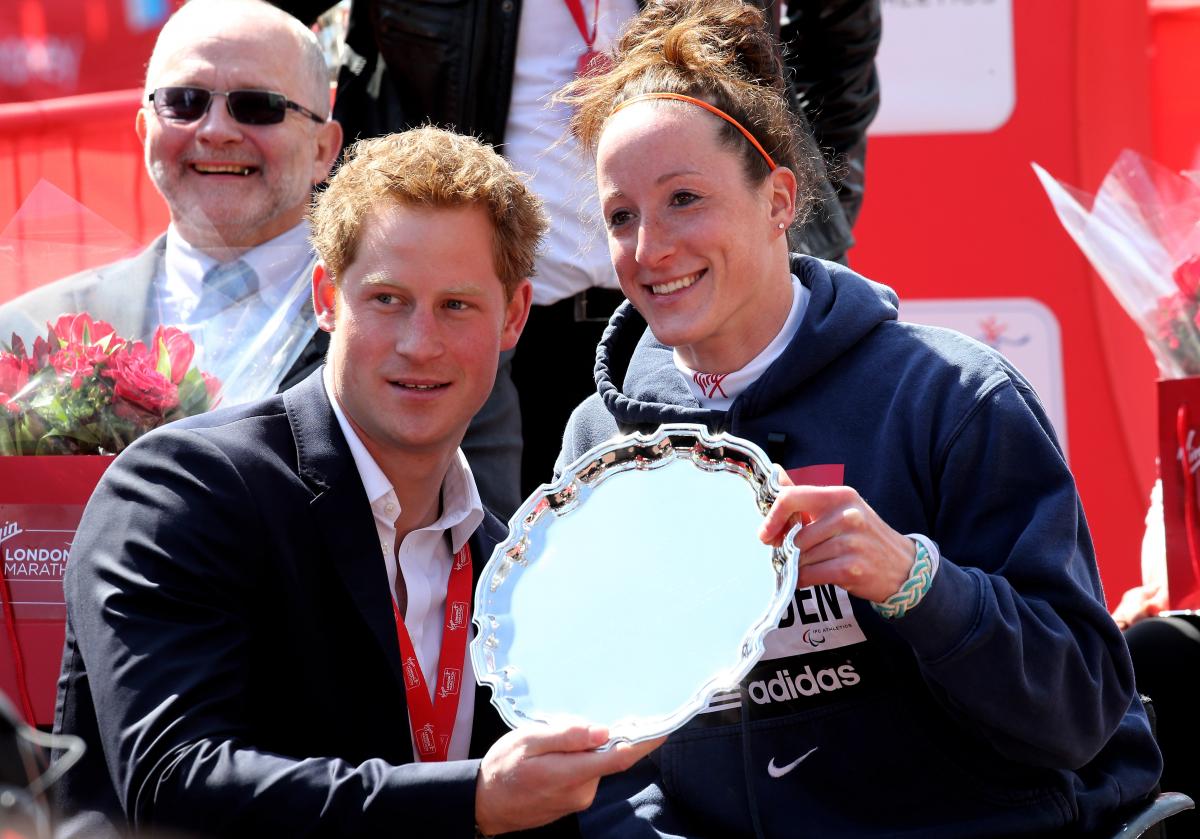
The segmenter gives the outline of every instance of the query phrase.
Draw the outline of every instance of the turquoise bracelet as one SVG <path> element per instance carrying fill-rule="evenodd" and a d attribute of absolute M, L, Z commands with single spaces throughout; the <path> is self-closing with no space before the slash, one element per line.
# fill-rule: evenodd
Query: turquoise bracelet
<path fill-rule="evenodd" d="M 885 618 L 892 620 L 898 619 L 917 606 L 931 587 L 933 576 L 932 562 L 929 553 L 923 544 L 916 540 L 912 540 L 916 548 L 915 559 L 909 575 L 898 591 L 882 603 L 870 602 L 876 612 Z"/>

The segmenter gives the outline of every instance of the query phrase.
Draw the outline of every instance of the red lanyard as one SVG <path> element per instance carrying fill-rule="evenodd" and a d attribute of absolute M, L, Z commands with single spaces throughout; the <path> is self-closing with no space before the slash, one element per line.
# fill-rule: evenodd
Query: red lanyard
<path fill-rule="evenodd" d="M 393 609 L 402 661 L 408 710 L 414 743 L 422 762 L 446 760 L 458 708 L 471 597 L 472 561 L 469 545 L 465 544 L 455 555 L 447 587 L 444 627 L 438 665 L 438 678 L 435 699 L 431 700 L 429 690 L 412 642 L 394 598 Z"/>
<path fill-rule="evenodd" d="M 599 11 L 599 0 L 595 0 L 591 27 L 589 31 L 581 0 L 563 0 L 567 7 L 586 47 L 585 52 L 580 57 L 577 64 L 577 74 L 582 76 L 595 69 L 591 65 L 600 56 L 593 47 L 596 39 Z"/>

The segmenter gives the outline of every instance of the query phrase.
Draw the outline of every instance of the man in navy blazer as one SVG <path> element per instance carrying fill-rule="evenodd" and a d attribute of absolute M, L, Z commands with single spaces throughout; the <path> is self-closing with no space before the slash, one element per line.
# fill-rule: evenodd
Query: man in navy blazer
<path fill-rule="evenodd" d="M 658 743 L 594 752 L 608 734 L 595 726 L 539 727 L 501 734 L 502 724 L 471 676 L 466 631 L 454 637 L 454 596 L 467 556 L 475 576 L 505 528 L 482 508 L 459 444 L 472 415 L 490 392 L 501 351 L 514 345 L 528 314 L 533 254 L 546 225 L 539 201 L 496 153 L 471 139 L 428 128 L 358 143 L 312 210 L 314 243 L 321 258 L 313 277 L 314 309 L 331 343 L 326 366 L 280 396 L 175 422 L 143 437 L 115 459 L 86 508 L 65 573 L 68 623 L 55 730 L 81 735 L 90 746 L 82 764 L 62 778 L 58 800 L 75 835 L 94 836 L 126 826 L 221 836 L 469 836 L 536 828 L 572 832 L 573 813 L 589 805 L 600 775 L 625 769 Z"/>

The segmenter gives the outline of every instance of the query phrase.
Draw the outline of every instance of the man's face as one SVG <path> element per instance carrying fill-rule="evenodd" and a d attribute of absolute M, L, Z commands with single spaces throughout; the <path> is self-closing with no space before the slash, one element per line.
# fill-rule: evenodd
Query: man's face
<path fill-rule="evenodd" d="M 332 333 L 327 361 L 333 393 L 371 454 L 386 472 L 396 456 L 406 454 L 446 456 L 459 445 L 470 420 L 485 401 L 493 386 L 500 352 L 514 347 L 528 313 L 532 286 L 525 280 L 507 300 L 492 259 L 493 225 L 482 207 L 428 208 L 380 204 L 368 216 L 362 228 L 357 255 L 336 285 L 319 265 L 314 274 L 314 303 L 321 328 Z"/>
<path fill-rule="evenodd" d="M 188 242 L 199 247 L 250 248 L 282 233 L 302 221 L 312 186 L 326 177 L 340 144 L 340 129 L 335 122 L 319 125 L 290 109 L 283 122 L 272 125 L 247 125 L 236 122 L 227 110 L 225 96 L 215 96 L 204 116 L 190 123 L 161 119 L 148 103 L 138 113 L 136 129 L 144 145 L 147 169 L 169 206 L 172 220 Z M 316 101 L 313 82 L 306 82 L 304 56 L 294 36 L 276 22 L 257 20 L 225 24 L 191 38 L 178 36 L 149 84 L 151 88 L 185 85 L 213 90 L 260 89 L 276 91 L 321 115 L 328 112 L 327 102 Z"/>

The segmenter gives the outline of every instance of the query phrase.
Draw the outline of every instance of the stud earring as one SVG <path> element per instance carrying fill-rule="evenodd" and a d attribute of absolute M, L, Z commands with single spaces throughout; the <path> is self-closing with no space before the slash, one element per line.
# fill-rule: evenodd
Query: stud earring
<path fill-rule="evenodd" d="M 781 230 L 783 230 L 785 227 L 784 223 L 781 222 L 777 224 L 777 228 Z"/>

